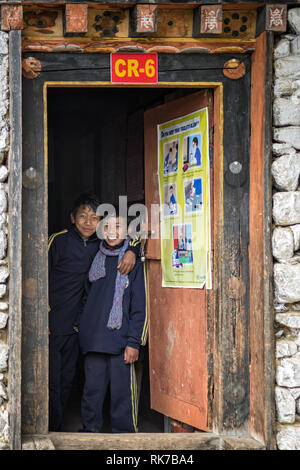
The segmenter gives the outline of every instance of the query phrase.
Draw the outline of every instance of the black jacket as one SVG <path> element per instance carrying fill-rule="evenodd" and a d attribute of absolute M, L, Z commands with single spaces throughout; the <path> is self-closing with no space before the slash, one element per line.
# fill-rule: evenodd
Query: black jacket
<path fill-rule="evenodd" d="M 84 286 L 90 266 L 94 257 L 98 250 L 100 241 L 95 234 L 84 240 L 74 226 L 68 229 L 50 236 L 48 246 L 49 291 L 49 325 L 50 333 L 54 335 L 65 335 L 75 333 L 78 322 L 78 318 L 83 306 L 83 300 Z M 133 251 L 138 258 L 140 243 L 133 242 L 129 249 Z"/>
<path fill-rule="evenodd" d="M 99 247 L 99 240 L 95 234 L 84 241 L 75 227 L 71 228 L 50 236 L 48 246 L 49 291 L 49 325 L 50 333 L 56 335 L 63 335 L 75 333 L 73 326 L 75 325 L 82 306 L 81 301 L 84 290 L 84 283 L 92 261 Z"/>

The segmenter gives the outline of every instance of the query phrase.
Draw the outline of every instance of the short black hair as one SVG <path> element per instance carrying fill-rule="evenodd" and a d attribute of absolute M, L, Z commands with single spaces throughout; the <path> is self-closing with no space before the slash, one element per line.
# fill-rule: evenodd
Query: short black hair
<path fill-rule="evenodd" d="M 198 138 L 196 137 L 194 137 L 192 142 L 193 142 L 197 143 L 195 144 L 198 145 Z"/>
<path fill-rule="evenodd" d="M 131 222 L 132 218 L 128 216 L 127 209 L 125 215 L 121 209 L 118 204 L 112 204 L 112 206 L 114 209 L 114 211 L 104 211 L 104 215 L 102 216 L 101 217 L 102 220 L 109 216 L 110 217 L 117 217 L 115 218 L 123 217 L 125 216 L 127 223 L 127 228 L 130 222 Z"/>
<path fill-rule="evenodd" d="M 94 210 L 96 212 L 99 205 L 100 205 L 100 201 L 96 195 L 90 192 L 86 192 L 81 194 L 80 194 L 76 200 L 75 200 L 73 208 L 71 212 L 74 218 L 80 206 L 87 206 Z"/>
<path fill-rule="evenodd" d="M 115 212 L 112 213 L 108 211 L 104 211 L 104 214 L 105 215 L 101 216 L 101 221 L 102 220 L 107 217 L 114 216 L 117 218 L 126 216 L 125 217 L 127 221 L 127 228 L 129 227 L 130 223 L 134 221 L 135 219 L 141 215 L 139 211 L 136 212 L 139 212 L 135 215 L 128 215 L 128 207 L 125 214 L 124 213 L 120 206 L 117 204 L 111 206 L 114 208 Z"/>

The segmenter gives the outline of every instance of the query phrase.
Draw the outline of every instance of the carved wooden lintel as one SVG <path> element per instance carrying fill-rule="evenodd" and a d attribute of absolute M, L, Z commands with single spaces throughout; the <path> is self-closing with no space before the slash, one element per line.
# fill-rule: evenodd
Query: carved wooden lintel
<path fill-rule="evenodd" d="M 2 5 L 1 8 L 1 31 L 19 30 L 23 28 L 23 9 L 22 5 Z"/>

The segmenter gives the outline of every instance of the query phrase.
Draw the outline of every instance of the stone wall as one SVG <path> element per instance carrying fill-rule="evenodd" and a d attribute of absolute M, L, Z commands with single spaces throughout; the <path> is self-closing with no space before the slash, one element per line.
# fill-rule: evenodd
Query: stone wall
<path fill-rule="evenodd" d="M 274 226 L 272 238 L 272 245 L 274 260 L 275 326 L 276 344 L 276 380 L 275 393 L 277 428 L 277 445 L 280 450 L 300 450 L 300 188 L 299 184 L 300 164 L 300 8 L 291 8 L 288 12 L 288 32 L 276 38 L 274 54 L 274 86 L 273 119 L 274 130 L 273 137 L 273 153 L 272 172 L 274 189 L 273 196 L 273 216 Z"/>
<path fill-rule="evenodd" d="M 4 449 L 8 447 L 9 435 L 9 422 L 8 397 L 8 348 L 7 344 L 8 304 L 8 294 L 7 290 L 8 272 L 7 247 L 7 226 L 8 218 L 7 211 L 8 207 L 7 194 L 7 179 L 8 175 L 7 164 L 9 156 L 9 92 L 8 69 L 8 33 L 4 32 L 0 32 L 0 449 Z"/>

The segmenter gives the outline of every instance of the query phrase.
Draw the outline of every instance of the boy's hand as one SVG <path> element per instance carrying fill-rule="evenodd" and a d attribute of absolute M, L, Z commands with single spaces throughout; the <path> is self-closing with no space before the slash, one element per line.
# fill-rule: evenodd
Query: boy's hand
<path fill-rule="evenodd" d="M 131 272 L 135 265 L 136 261 L 136 255 L 131 251 L 129 250 L 125 252 L 125 253 L 117 268 L 119 269 L 120 274 L 124 275 L 128 275 Z"/>
<path fill-rule="evenodd" d="M 130 346 L 126 346 L 124 353 L 124 360 L 125 364 L 130 364 L 136 362 L 138 359 L 139 354 L 139 350 L 131 347 Z"/>

